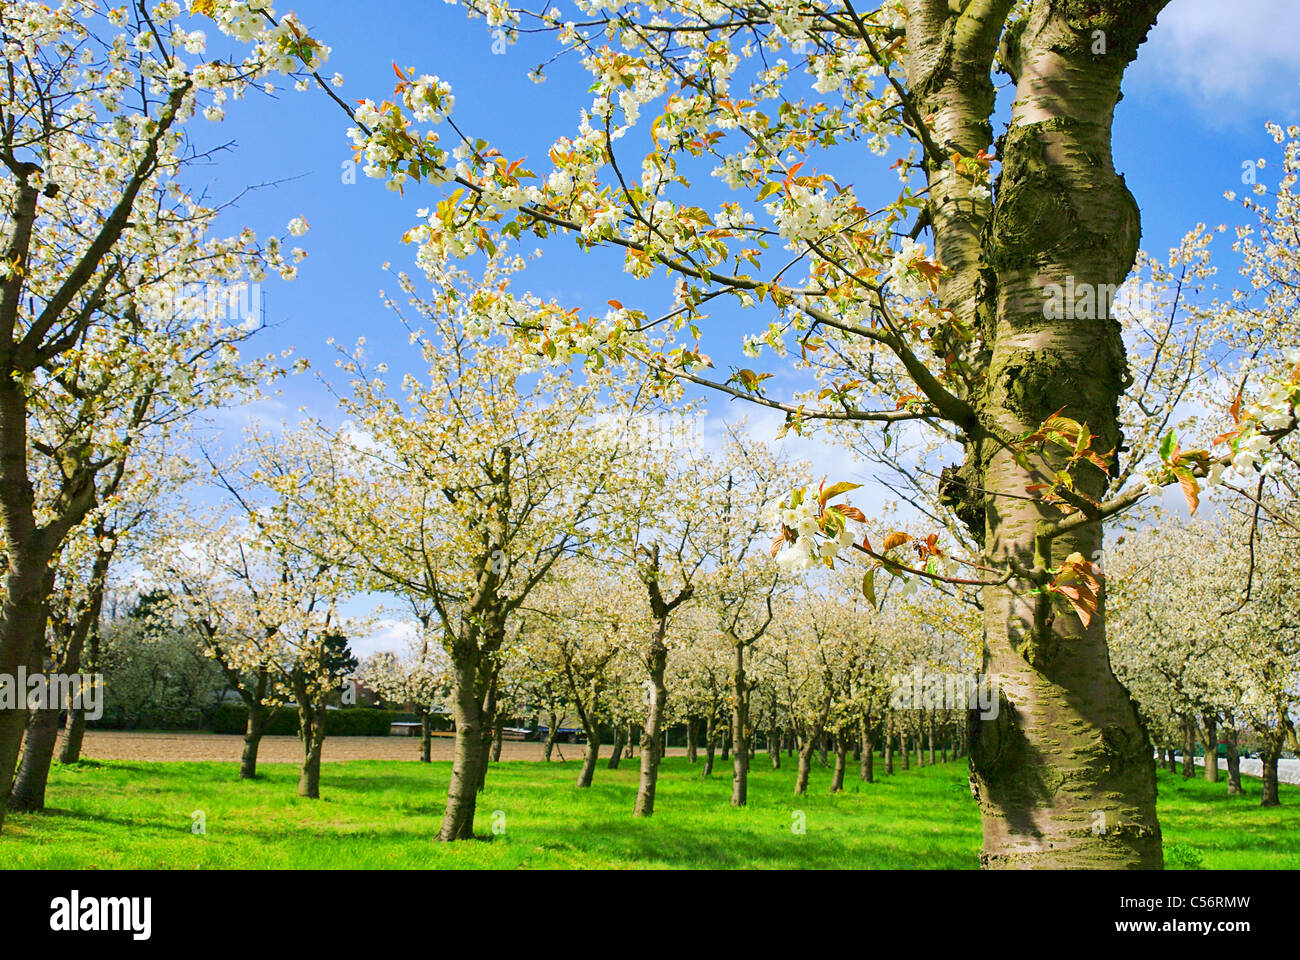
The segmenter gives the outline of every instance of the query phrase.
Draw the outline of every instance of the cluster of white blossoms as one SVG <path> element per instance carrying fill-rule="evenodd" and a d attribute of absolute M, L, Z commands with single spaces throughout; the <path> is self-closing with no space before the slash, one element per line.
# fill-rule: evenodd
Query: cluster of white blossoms
<path fill-rule="evenodd" d="M 775 222 L 779 233 L 787 242 L 787 249 L 796 251 L 804 249 L 806 241 L 820 241 L 835 230 L 841 221 L 857 204 L 852 188 L 847 188 L 837 195 L 831 196 L 825 188 L 812 189 L 799 183 L 789 183 L 784 199 L 766 203 L 765 209 Z"/>
<path fill-rule="evenodd" d="M 924 299 L 931 293 L 929 282 L 916 267 L 917 263 L 926 259 L 927 253 L 926 245 L 909 237 L 903 237 L 898 251 L 892 257 L 887 273 L 889 285 L 893 293 L 907 299 Z"/>
<path fill-rule="evenodd" d="M 1283 357 L 1291 372 L 1290 378 L 1270 377 L 1258 399 L 1243 411 L 1243 422 L 1249 425 L 1232 444 L 1231 472 L 1244 479 L 1255 475 L 1256 468 L 1265 476 L 1274 476 L 1284 470 L 1284 461 L 1276 455 L 1276 441 L 1270 434 L 1292 428 L 1296 422 L 1295 408 L 1300 396 L 1300 349 L 1292 348 L 1283 351 Z M 1226 470 L 1211 471 L 1210 483 L 1218 482 Z"/>
<path fill-rule="evenodd" d="M 778 567 L 788 573 L 804 571 L 819 565 L 831 565 L 843 549 L 852 549 L 857 538 L 848 521 L 832 520 L 816 499 L 805 497 L 803 489 L 799 488 L 768 503 L 763 509 L 762 518 L 765 525 L 782 531 L 784 542 L 773 558 Z"/>

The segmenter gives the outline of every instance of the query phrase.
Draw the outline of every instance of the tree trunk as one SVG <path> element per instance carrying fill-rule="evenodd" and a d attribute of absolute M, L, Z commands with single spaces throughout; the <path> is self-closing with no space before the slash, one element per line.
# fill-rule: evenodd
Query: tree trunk
<path fill-rule="evenodd" d="M 860 780 L 870 783 L 874 781 L 874 745 L 871 734 L 871 729 L 864 715 L 859 721 L 859 733 L 861 756 L 859 771 Z"/>
<path fill-rule="evenodd" d="M 244 780 L 254 779 L 257 774 L 258 751 L 268 720 L 268 711 L 262 703 L 249 703 L 247 720 L 241 756 L 239 779 Z"/>
<path fill-rule="evenodd" d="M 1228 778 L 1228 795 L 1242 795 L 1240 768 L 1240 757 L 1238 749 L 1238 734 L 1235 721 L 1229 718 L 1226 725 L 1225 735 L 1226 747 L 1226 762 Z"/>
<path fill-rule="evenodd" d="M 580 788 L 588 788 L 592 784 L 601 744 L 601 736 L 598 722 L 592 721 L 587 726 L 587 743 L 583 761 L 576 784 Z"/>
<path fill-rule="evenodd" d="M 503 747 L 504 729 L 505 722 L 504 718 L 498 717 L 493 725 L 493 735 L 491 755 L 490 761 L 495 764 L 500 762 Z"/>
<path fill-rule="evenodd" d="M 1121 334 L 1108 309 L 1049 311 L 1049 285 L 1104 294 L 1124 281 L 1134 261 L 1140 234 L 1138 206 L 1112 166 L 1111 127 L 1124 71 L 1166 0 L 1035 0 L 1006 36 L 1002 63 L 1016 84 L 1010 119 L 996 151 L 1002 163 L 991 211 L 944 161 L 928 162 L 929 212 L 934 227 L 936 259 L 949 270 L 940 283 L 940 303 L 977 334 L 981 374 L 954 415 L 967 437 L 966 460 L 944 489 L 993 564 L 1016 573 L 1008 583 L 983 588 L 985 674 L 1000 678 L 997 717 L 974 719 L 970 745 L 972 788 L 983 820 L 982 865 L 990 868 L 1161 867 L 1152 751 L 1131 699 L 1110 670 L 1102 603 L 1084 619 L 1042 589 L 1069 555 L 1100 556 L 1101 523 L 1079 512 L 1064 520 L 1059 510 L 1023 496 L 1064 464 L 1054 452 L 1025 454 L 1006 441 L 1029 435 L 1056 412 L 1088 427 L 1101 454 L 1122 447 L 1117 404 L 1129 376 Z M 996 92 L 988 71 L 1013 2 L 950 4 L 908 0 L 906 74 L 921 116 L 933 117 L 933 138 L 943 154 L 972 156 L 990 145 Z M 1072 471 L 1073 491 L 1095 502 L 1104 500 L 1110 480 L 1103 470 L 1081 462 Z M 1099 810 L 1112 828 L 1093 832 Z"/>
<path fill-rule="evenodd" d="M 733 708 L 732 725 L 735 748 L 733 767 L 733 787 L 731 802 L 732 806 L 744 806 L 747 802 L 748 773 L 750 765 L 749 734 L 749 689 L 745 673 L 744 645 L 733 642 L 734 651 L 733 674 Z"/>
<path fill-rule="evenodd" d="M 6 538 L 7 566 L 0 594 L 4 601 L 0 609 L 0 674 L 15 682 L 20 668 L 39 669 L 47 622 L 46 599 L 53 587 L 53 570 L 48 569 L 51 550 L 12 550 L 18 532 L 10 527 Z M 27 719 L 26 710 L 0 710 L 0 830 L 3 826 Z M 0 382 L 0 414 L 7 432 L 12 427 L 21 451 L 25 449 L 25 403 L 22 384 Z M 11 514 L 9 497 L 18 496 L 30 510 L 33 490 L 28 482 L 22 490 L 4 490 L 5 514 Z"/>
<path fill-rule="evenodd" d="M 797 774 L 794 790 L 795 795 L 805 795 L 807 791 L 811 765 L 811 760 L 814 749 L 814 745 L 810 739 L 798 752 Z"/>
<path fill-rule="evenodd" d="M 1184 721 L 1184 739 L 1182 776 L 1187 779 L 1192 778 L 1195 774 L 1196 729 L 1194 724 L 1190 721 Z"/>
<path fill-rule="evenodd" d="M 716 723 L 716 710 L 708 716 L 706 727 L 706 754 L 704 767 L 702 771 L 702 776 L 707 777 L 712 774 L 714 765 L 717 746 L 718 733 Z"/>
<path fill-rule="evenodd" d="M 698 760 L 698 738 L 697 719 L 693 716 L 686 717 L 687 749 L 687 756 L 689 764 L 695 764 Z"/>
<path fill-rule="evenodd" d="M 1217 727 L 1217 719 L 1212 715 L 1205 715 L 1204 720 L 1206 744 L 1203 778 L 1208 782 L 1218 782 L 1219 778 L 1218 755 L 1217 746 L 1218 742 Z"/>
<path fill-rule="evenodd" d="M 299 704 L 300 738 L 304 751 L 298 787 L 298 796 L 319 800 L 320 794 L 320 783 L 321 761 L 325 732 L 326 711 L 323 704 L 303 703 L 310 698 L 299 694 Z"/>
<path fill-rule="evenodd" d="M 86 727 L 86 718 L 83 708 L 69 707 L 64 730 L 64 734 L 59 756 L 59 763 L 64 765 L 78 763 L 81 758 Z"/>
<path fill-rule="evenodd" d="M 558 724 L 553 716 L 549 720 L 547 735 L 544 745 L 544 762 L 550 763 L 554 748 L 558 734 Z"/>
<path fill-rule="evenodd" d="M 482 759 L 478 769 L 479 777 L 476 788 L 480 792 L 485 789 L 487 771 L 490 759 L 497 721 L 497 706 L 499 661 L 493 661 L 487 684 L 487 691 L 483 701 L 482 710 L 480 715 Z"/>
<path fill-rule="evenodd" d="M 847 761 L 847 741 L 842 732 L 835 733 L 835 762 L 830 792 L 835 793 L 842 791 Z"/>
<path fill-rule="evenodd" d="M 58 733 L 59 708 L 40 708 L 29 711 L 21 763 L 12 788 L 9 804 L 11 810 L 27 812 L 44 811 L 46 787 Z"/>
<path fill-rule="evenodd" d="M 640 776 L 633 816 L 646 817 L 653 815 L 661 746 L 660 732 L 664 714 L 666 699 L 665 677 L 667 658 L 667 649 L 664 643 L 667 622 L 661 617 L 656 625 L 655 639 L 647 657 L 647 664 L 650 680 L 650 695 L 645 726 L 642 737 Z"/>
<path fill-rule="evenodd" d="M 615 737 L 612 752 L 607 764 L 607 769 L 615 770 L 619 768 L 620 763 L 627 738 L 627 727 L 622 724 L 615 724 Z"/>
<path fill-rule="evenodd" d="M 421 732 L 420 761 L 424 763 L 431 763 L 432 728 L 431 712 L 426 708 L 420 708 Z"/>
<path fill-rule="evenodd" d="M 464 657 L 461 662 L 454 665 L 455 688 L 454 699 L 455 739 L 453 768 L 443 820 L 438 839 L 444 842 L 473 839 L 473 825 L 479 785 L 482 779 L 481 767 L 484 759 L 482 744 L 483 725 L 482 712 L 483 702 L 477 690 L 478 666 L 476 658 Z"/>
<path fill-rule="evenodd" d="M 883 758 L 885 766 L 885 771 L 887 775 L 894 775 L 894 750 L 893 745 L 894 741 L 893 718 L 892 710 L 886 714 L 886 726 L 884 738 L 884 754 Z"/>
<path fill-rule="evenodd" d="M 1280 753 L 1279 749 L 1270 745 L 1266 745 L 1261 754 L 1262 770 L 1262 789 L 1261 806 L 1269 807 L 1281 805 L 1278 788 L 1278 765 Z"/>

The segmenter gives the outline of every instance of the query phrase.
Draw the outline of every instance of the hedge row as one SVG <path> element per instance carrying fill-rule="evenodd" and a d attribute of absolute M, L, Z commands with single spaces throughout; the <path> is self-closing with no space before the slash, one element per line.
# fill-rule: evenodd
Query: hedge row
<path fill-rule="evenodd" d="M 381 736 L 389 734 L 392 722 L 418 722 L 419 717 L 411 713 L 362 707 L 326 711 L 326 736 Z M 213 718 L 213 732 L 220 734 L 242 734 L 246 731 L 248 711 L 244 705 L 227 703 L 218 707 Z M 283 707 L 277 710 L 265 730 L 267 734 L 297 736 L 299 731 L 298 712 L 292 707 Z M 435 715 L 432 719 L 433 730 L 445 730 L 451 727 L 448 719 Z"/>

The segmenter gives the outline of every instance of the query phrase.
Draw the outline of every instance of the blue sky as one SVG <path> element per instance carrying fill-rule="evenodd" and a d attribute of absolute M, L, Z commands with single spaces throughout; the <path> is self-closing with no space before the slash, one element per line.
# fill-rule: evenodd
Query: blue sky
<path fill-rule="evenodd" d="M 194 131 L 205 141 L 232 144 L 202 171 L 214 199 L 232 197 L 248 184 L 284 181 L 249 194 L 224 219 L 228 230 L 247 225 L 266 233 L 282 233 L 289 219 L 303 215 L 313 227 L 299 243 L 311 253 L 294 283 L 264 283 L 268 320 L 277 325 L 261 340 L 261 350 L 293 346 L 327 376 L 335 373 L 327 337 L 346 344 L 365 334 L 369 353 L 400 370 L 410 354 L 403 329 L 379 302 L 378 289 L 395 287 L 381 265 L 409 270 L 414 250 L 398 242 L 418 207 L 434 202 L 434 194 L 415 184 L 401 197 L 359 174 L 353 184 L 344 183 L 343 166 L 350 158 L 346 116 L 321 93 L 284 91 L 275 99 L 256 97 L 228 106 L 226 122 L 216 127 L 195 120 Z M 1240 189 L 1243 163 L 1277 156 L 1263 122 L 1300 123 L 1300 3 L 1295 0 L 1173 0 L 1128 76 L 1115 127 L 1115 159 L 1143 210 L 1143 248 L 1162 253 L 1198 222 L 1236 224 L 1241 209 L 1222 198 L 1225 190 Z M 525 74 L 555 50 L 551 38 L 528 39 L 498 55 L 483 20 L 468 21 L 461 8 L 441 2 L 315 0 L 295 5 L 295 11 L 333 51 L 326 73 L 344 73 L 343 97 L 383 99 L 393 86 L 392 61 L 450 81 L 456 97 L 455 117 L 466 133 L 488 139 L 509 157 L 525 156 L 543 171 L 546 150 L 556 137 L 574 131 L 580 108 L 589 104 L 588 80 L 576 61 L 549 69 L 546 84 L 534 85 Z M 617 255 L 579 253 L 567 239 L 545 243 L 546 254 L 526 282 L 536 293 L 594 310 L 611 297 L 652 310 L 668 301 L 623 274 Z M 299 405 L 329 419 L 334 402 L 312 376 L 286 381 L 282 399 L 257 406 L 258 417 L 295 420 Z M 841 479 L 862 479 L 847 452 L 796 439 L 788 448 Z M 751 428 L 770 437 L 779 420 L 713 398 L 714 416 L 750 414 Z M 721 368 L 739 358 L 734 329 L 703 344 Z M 862 148 L 860 169 L 833 173 L 842 182 L 889 172 Z M 217 425 L 234 429 L 246 422 L 249 411 L 230 411 Z"/>

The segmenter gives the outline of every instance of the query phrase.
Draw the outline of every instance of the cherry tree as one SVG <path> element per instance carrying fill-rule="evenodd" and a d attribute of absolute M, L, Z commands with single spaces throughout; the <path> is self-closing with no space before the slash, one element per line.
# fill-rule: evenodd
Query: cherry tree
<path fill-rule="evenodd" d="M 228 7 L 218 25 L 241 42 L 239 58 L 205 57 L 206 35 L 179 22 L 179 3 L 109 9 L 81 0 L 53 5 L 24 0 L 6 5 L 0 15 L 6 69 L 0 73 L 0 471 L 0 514 L 5 532 L 0 641 L 0 672 L 12 676 L 19 665 L 39 668 L 50 567 L 66 537 L 95 509 L 99 474 L 112 473 L 140 435 L 189 409 L 220 402 L 264 372 L 240 362 L 236 347 L 258 324 L 256 316 L 231 319 L 225 310 L 187 305 L 186 284 L 207 283 L 229 294 L 273 271 L 291 279 L 300 255 L 273 238 L 260 243 L 250 230 L 225 238 L 210 235 L 220 212 L 182 187 L 186 167 L 203 158 L 185 135 L 185 125 L 200 113 L 215 123 L 225 103 L 275 76 L 315 71 L 329 54 L 288 16 L 276 26 L 260 15 Z M 0 714 L 0 825 L 22 734 L 22 712 Z"/>
<path fill-rule="evenodd" d="M 213 466 L 212 484 L 225 500 L 222 508 L 204 512 L 192 508 L 176 519 L 172 535 L 156 548 L 162 581 L 170 590 L 168 606 L 173 618 L 189 625 L 250 709 L 241 779 L 254 776 L 258 744 L 272 709 L 292 702 L 297 713 L 303 752 L 298 795 L 318 799 L 327 708 L 359 666 L 348 648 L 347 637 L 364 626 L 341 617 L 337 608 L 354 592 L 346 572 L 350 547 L 321 526 L 301 502 L 284 496 L 280 490 L 312 487 L 318 462 L 307 435 L 270 436 L 252 431 L 247 447 L 236 455 L 231 466 Z"/>
<path fill-rule="evenodd" d="M 974 740 L 1018 746 L 972 757 L 972 779 L 984 818 L 986 866 L 1159 866 L 1161 859 L 1153 770 L 1131 700 L 1106 668 L 1105 612 L 1091 585 L 1104 516 L 1124 505 L 1106 499 L 1122 440 L 1117 401 L 1128 385 L 1122 336 L 1105 294 L 1127 276 L 1137 250 L 1140 210 L 1111 161 L 1110 130 L 1123 76 L 1167 0 L 1104 0 L 1084 9 L 1063 0 L 891 0 L 871 10 L 829 3 L 736 9 L 692 2 L 665 10 L 582 2 L 579 19 L 472 0 L 465 5 L 508 33 L 552 32 L 593 77 L 593 97 L 574 134 L 556 139 L 549 169 L 531 184 L 532 171 L 468 135 L 445 145 L 436 129 L 455 105 L 446 82 L 403 68 L 394 98 L 356 108 L 352 138 L 371 175 L 403 190 L 417 181 L 447 193 L 410 234 L 430 275 L 455 257 L 530 236 L 570 236 L 584 249 L 614 252 L 635 277 L 676 277 L 676 300 L 664 310 L 617 307 L 607 318 L 577 318 L 560 303 L 512 332 L 540 353 L 560 343 L 642 361 L 652 382 L 693 381 L 786 412 L 793 428 L 824 420 L 926 424 L 950 431 L 964 455 L 950 497 L 993 572 L 982 576 L 989 667 L 1006 678 L 997 734 Z M 757 368 L 714 378 L 700 344 L 707 310 L 728 302 L 771 318 L 744 346 L 788 365 L 786 349 L 837 356 L 842 373 L 825 393 L 777 399 Z M 902 186 L 892 194 L 833 175 L 846 143 L 894 161 Z M 994 142 L 995 73 L 1008 74 L 1014 87 L 1010 124 Z M 650 149 L 630 163 L 616 150 L 646 112 Z M 1081 310 L 1050 311 L 1050 285 L 1090 291 Z M 735 197 L 714 203 L 715 191 L 687 186 L 703 160 Z M 1088 828 L 1098 808 L 1126 826 L 1123 835 L 1099 838 Z M 642 338 L 667 326 L 684 337 L 664 350 Z M 773 239 L 786 244 L 787 257 L 764 251 Z"/>
<path fill-rule="evenodd" d="M 472 838 L 476 797 L 484 781 L 501 674 L 512 624 L 534 590 L 549 578 L 557 562 L 599 536 L 614 512 L 614 500 L 632 481 L 630 420 L 648 410 L 643 393 L 628 393 L 615 365 L 574 377 L 562 365 L 543 370 L 518 352 L 477 346 L 464 332 L 465 317 L 491 319 L 478 312 L 498 278 L 504 283 L 517 264 L 505 259 L 489 264 L 481 277 L 460 276 L 421 298 L 409 277 L 398 277 L 414 318 L 408 319 L 396 300 L 386 300 L 407 325 L 426 374 L 406 375 L 396 396 L 385 379 L 386 364 L 369 361 L 362 342 L 338 361 L 352 382 L 340 402 L 351 423 L 342 433 L 317 425 L 319 463 L 307 483 L 294 478 L 281 492 L 310 504 L 319 523 L 350 548 L 352 573 L 360 587 L 416 601 L 432 611 L 439 639 L 451 661 L 456 729 L 455 761 L 440 838 L 449 841 Z"/>

